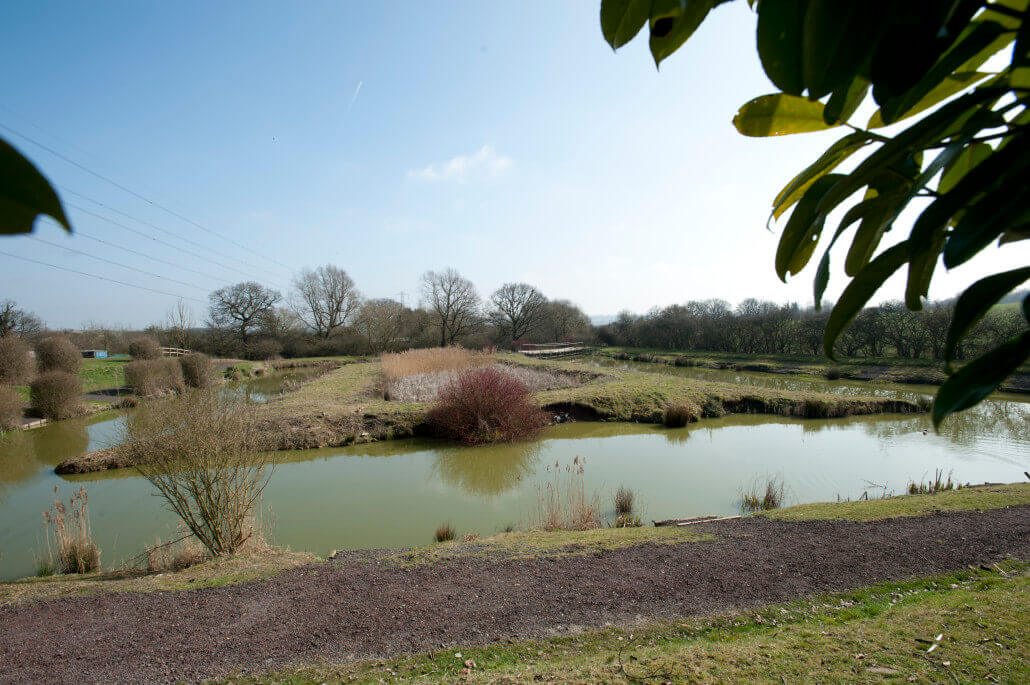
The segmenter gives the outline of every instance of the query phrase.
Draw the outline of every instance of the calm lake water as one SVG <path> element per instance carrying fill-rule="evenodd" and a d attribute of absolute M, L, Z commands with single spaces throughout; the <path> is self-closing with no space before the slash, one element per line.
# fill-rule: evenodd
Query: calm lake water
<path fill-rule="evenodd" d="M 974 410 L 951 418 L 936 435 L 926 415 L 887 415 L 825 420 L 806 420 L 764 416 L 729 416 L 675 429 L 639 424 L 576 423 L 548 428 L 540 441 L 515 446 L 464 448 L 422 438 L 351 447 L 274 453 L 275 470 L 264 496 L 263 523 L 275 543 L 324 554 L 333 549 L 427 545 L 437 524 L 449 522 L 461 533 L 492 534 L 508 525 L 531 526 L 547 484 L 566 484 L 573 460 L 585 461 L 583 482 L 588 493 L 597 492 L 603 513 L 611 514 L 611 495 L 620 484 L 636 490 L 643 520 L 707 514 L 734 514 L 741 489 L 767 476 L 781 476 L 786 485 L 788 504 L 882 493 L 873 483 L 899 493 L 910 480 L 927 480 L 940 467 L 962 482 L 1021 481 L 1030 465 L 1030 396 L 998 395 Z M 145 481 L 129 471 L 59 477 L 52 468 L 66 457 L 113 443 L 123 418 L 111 415 L 68 421 L 0 438 L 0 579 L 31 576 L 42 530 L 41 512 L 52 502 L 54 485 L 65 501 L 81 484 L 87 487 L 91 515 L 105 567 L 135 555 L 159 536 L 167 540 L 175 534 L 175 522 Z M 716 381 L 854 394 L 890 394 L 901 398 L 933 393 L 933 388 L 840 381 L 809 380 L 766 374 L 616 363 L 646 371 L 676 374 Z M 254 399 L 260 400 L 276 392 L 281 379 L 269 378 L 248 386 Z"/>

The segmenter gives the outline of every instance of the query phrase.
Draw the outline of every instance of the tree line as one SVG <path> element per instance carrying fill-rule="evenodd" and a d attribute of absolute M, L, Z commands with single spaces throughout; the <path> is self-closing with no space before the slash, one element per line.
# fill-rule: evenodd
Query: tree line
<path fill-rule="evenodd" d="M 597 338 L 602 344 L 672 350 L 759 354 L 822 355 L 824 331 L 830 311 L 800 308 L 796 303 L 786 305 L 750 298 L 733 307 L 726 301 L 714 299 L 656 308 L 644 315 L 622 313 L 612 322 L 597 329 Z M 943 359 L 948 330 L 954 316 L 954 301 L 934 302 L 919 311 L 911 311 L 900 301 L 890 301 L 877 306 L 863 309 L 835 343 L 837 354 L 851 357 L 890 357 Z M 959 359 L 970 359 L 1018 333 L 1026 325 L 1017 306 L 996 308 L 987 314 L 959 343 L 954 356 Z"/>
<path fill-rule="evenodd" d="M 240 282 L 211 292 L 206 316 L 200 316 L 182 299 L 161 321 L 142 330 L 165 346 L 198 350 L 215 356 L 265 359 L 278 355 L 289 357 L 372 354 L 403 349 L 460 344 L 470 348 L 509 347 L 514 341 L 545 342 L 592 338 L 593 329 L 586 314 L 571 301 L 547 298 L 535 287 L 525 283 L 507 283 L 483 298 L 473 283 L 452 268 L 424 273 L 421 278 L 421 303 L 414 308 L 392 298 L 365 298 L 346 271 L 331 264 L 297 273 L 291 291 L 285 294 L 255 281 Z M 89 322 L 80 331 L 68 331 L 80 348 L 123 352 L 136 331 L 124 331 Z M 0 335 L 15 334 L 30 338 L 38 336 L 45 328 L 39 318 L 18 308 L 15 302 L 0 303 Z"/>

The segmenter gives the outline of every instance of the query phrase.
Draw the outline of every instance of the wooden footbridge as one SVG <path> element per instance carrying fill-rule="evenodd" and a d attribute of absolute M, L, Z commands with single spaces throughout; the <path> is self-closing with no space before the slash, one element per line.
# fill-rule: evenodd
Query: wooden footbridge
<path fill-rule="evenodd" d="M 536 344 L 526 343 L 522 343 L 517 346 L 516 351 L 528 356 L 538 358 L 548 358 L 577 356 L 590 353 L 592 347 L 582 342 L 576 342 L 568 341 L 567 342 Z"/>
<path fill-rule="evenodd" d="M 177 357 L 186 355 L 190 353 L 191 351 L 187 349 L 170 347 L 163 347 L 161 348 L 163 356 L 173 356 Z"/>

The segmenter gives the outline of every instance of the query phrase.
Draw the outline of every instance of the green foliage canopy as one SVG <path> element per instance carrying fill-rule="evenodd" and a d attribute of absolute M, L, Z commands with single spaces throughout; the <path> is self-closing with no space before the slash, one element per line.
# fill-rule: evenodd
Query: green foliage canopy
<path fill-rule="evenodd" d="M 837 339 L 889 277 L 907 267 L 905 302 L 910 310 L 920 310 L 939 261 L 949 269 L 965 264 L 988 247 L 1030 238 L 1030 200 L 1025 191 L 1030 172 L 1030 39 L 1027 0 L 748 0 L 757 15 L 756 46 L 764 71 L 780 92 L 761 95 L 744 104 L 732 121 L 741 134 L 758 137 L 846 128 L 847 133 L 786 185 L 773 201 L 771 219 L 790 212 L 774 259 L 780 280 L 800 272 L 813 259 L 832 211 L 845 211 L 818 263 L 814 286 L 815 307 L 819 308 L 831 270 L 830 248 L 854 227 L 843 268 L 850 281 L 832 311 L 824 333 L 824 351 L 832 359 Z M 984 277 L 960 295 L 949 332 L 945 363 L 952 374 L 939 391 L 932 410 L 935 423 L 982 400 L 1030 356 L 1030 328 L 955 371 L 950 366 L 957 342 L 1002 298 L 1030 278 L 1030 267 Z M 600 15 L 603 36 L 614 50 L 632 40 L 646 25 L 656 66 L 678 49 L 723 0 L 601 0 Z M 916 201 L 924 206 L 905 239 L 877 254 L 881 242 L 905 208 Z M 863 128 L 849 121 L 870 94 L 878 108 Z M 999 73 L 980 70 L 991 57 L 1011 47 L 1011 58 Z M 837 171 L 842 162 L 867 147 L 872 149 L 849 173 Z M 909 125 L 892 137 L 874 129 L 910 120 Z M 1030 296 L 1023 301 L 1023 316 L 1030 324 Z"/>

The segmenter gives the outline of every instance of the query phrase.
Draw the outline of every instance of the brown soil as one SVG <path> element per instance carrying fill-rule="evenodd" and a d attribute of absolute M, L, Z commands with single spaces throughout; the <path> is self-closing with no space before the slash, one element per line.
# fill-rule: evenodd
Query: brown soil
<path fill-rule="evenodd" d="M 796 523 L 754 518 L 699 524 L 697 528 L 716 536 L 709 542 L 636 546 L 589 554 L 556 554 L 517 559 L 479 555 L 406 567 L 374 553 L 350 553 L 334 561 L 301 567 L 252 584 L 166 593 L 125 593 L 45 601 L 0 609 L 0 682 L 162 681 L 193 680 L 238 671 L 262 672 L 321 659 L 340 661 L 516 638 L 556 635 L 585 628 L 724 611 L 911 576 L 937 573 L 1008 556 L 1030 559 L 1030 505 L 997 510 L 892 519 L 865 523 L 834 521 Z"/>

